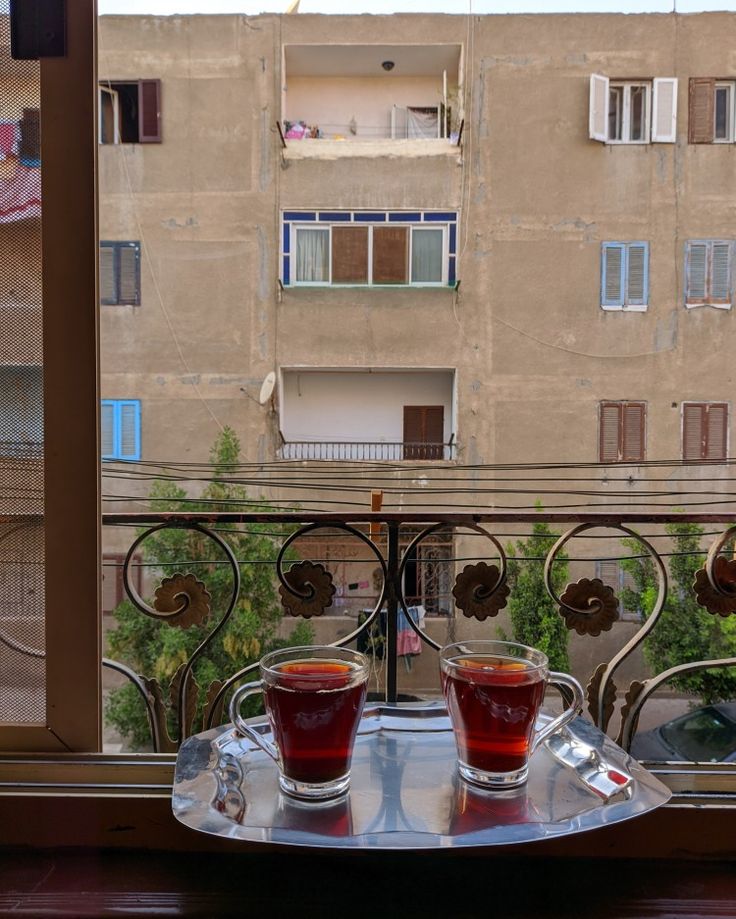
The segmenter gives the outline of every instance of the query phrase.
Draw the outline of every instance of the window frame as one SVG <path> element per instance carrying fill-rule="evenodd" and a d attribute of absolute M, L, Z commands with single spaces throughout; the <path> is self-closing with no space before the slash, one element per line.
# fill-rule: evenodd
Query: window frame
<path fill-rule="evenodd" d="M 104 453 L 100 450 L 102 461 L 137 461 L 141 459 L 141 399 L 100 399 L 100 412 L 104 406 L 111 406 L 113 411 L 112 420 L 112 440 L 113 448 L 112 453 Z M 127 455 L 123 453 L 123 423 L 122 414 L 124 407 L 132 406 L 134 410 L 134 430 L 135 446 L 133 452 Z M 103 431 L 102 417 L 100 423 L 101 435 Z"/>
<path fill-rule="evenodd" d="M 736 80 L 716 80 L 714 84 L 713 115 L 714 122 L 713 127 L 713 144 L 731 144 L 736 142 Z M 718 91 L 726 89 L 728 93 L 727 112 L 728 123 L 727 126 L 727 137 L 722 138 L 718 138 L 716 134 L 716 125 L 717 109 L 716 100 Z"/>
<path fill-rule="evenodd" d="M 733 276 L 735 244 L 733 240 L 718 238 L 710 239 L 694 239 L 686 240 L 685 245 L 684 274 L 684 295 L 685 307 L 689 309 L 696 307 L 707 306 L 719 309 L 731 310 L 733 300 Z M 717 299 L 712 296 L 712 281 L 713 251 L 715 245 L 728 245 L 728 275 L 729 289 L 727 299 Z M 692 258 L 692 248 L 696 245 L 706 245 L 705 288 L 703 299 L 690 296 L 691 283 L 690 278 L 690 270 Z"/>
<path fill-rule="evenodd" d="M 616 145 L 639 145 L 651 143 L 652 123 L 652 80 L 609 80 L 609 117 L 606 124 L 607 144 Z M 631 117 L 631 92 L 633 88 L 642 88 L 645 92 L 645 97 L 643 111 L 643 118 L 642 139 L 630 139 Z M 610 92 L 615 89 L 623 89 L 622 99 L 621 138 L 611 138 L 610 133 Z"/>
<path fill-rule="evenodd" d="M 598 462 L 603 465 L 632 464 L 646 463 L 647 447 L 647 402 L 643 400 L 600 400 L 598 407 Z M 641 434 L 641 454 L 635 458 L 626 457 L 627 449 L 625 417 L 626 408 L 634 406 L 640 406 L 642 411 Z M 617 445 L 617 458 L 613 460 L 603 458 L 603 446 L 604 424 L 603 419 L 604 407 L 616 406 L 619 411 Z"/>
<path fill-rule="evenodd" d="M 282 287 L 291 289 L 317 287 L 391 289 L 428 288 L 439 289 L 454 288 L 456 284 L 457 240 L 457 213 L 444 211 L 286 211 L 282 211 L 280 263 Z M 368 232 L 366 283 L 333 283 L 333 230 L 343 227 L 365 227 Z M 382 283 L 373 281 L 373 243 L 374 229 L 381 228 L 408 228 L 406 283 Z M 300 234 L 310 230 L 329 230 L 328 279 L 324 281 L 311 281 L 297 280 L 297 247 Z M 414 281 L 412 277 L 414 242 L 414 231 L 440 230 L 442 234 L 441 281 Z"/>
<path fill-rule="evenodd" d="M 600 307 L 606 311 L 631 312 L 647 312 L 649 300 L 649 243 L 645 241 L 633 241 L 629 242 L 613 241 L 603 241 L 601 245 L 600 290 Z M 630 250 L 634 247 L 644 248 L 643 295 L 641 302 L 629 297 L 629 276 Z M 621 297 L 615 300 L 606 297 L 606 289 L 608 274 L 606 258 L 608 249 L 622 249 L 621 275 L 620 280 Z"/>
<path fill-rule="evenodd" d="M 161 80 L 157 78 L 97 79 L 98 90 L 97 98 L 98 106 L 97 129 L 98 146 L 117 146 L 123 144 L 146 144 L 162 142 L 161 112 Z M 136 87 L 138 99 L 137 126 L 137 140 L 123 140 L 121 136 L 119 114 L 119 90 L 115 88 L 123 85 Z M 114 140 L 103 140 L 103 111 L 102 96 L 103 92 L 111 95 L 114 115 Z M 155 114 L 156 128 L 154 132 L 146 133 L 144 121 L 151 104 L 155 105 Z M 154 102 L 144 100 L 145 89 L 153 86 Z"/>
<path fill-rule="evenodd" d="M 134 240 L 127 241 L 119 240 L 100 240 L 99 249 L 108 248 L 113 249 L 113 272 L 112 285 L 115 291 L 115 299 L 105 298 L 100 294 L 100 304 L 118 306 L 141 306 L 141 248 L 140 241 Z M 121 258 L 121 250 L 131 248 L 135 250 L 135 298 L 121 298 L 121 286 L 120 282 L 121 272 L 120 262 Z M 100 279 L 102 282 L 102 268 L 100 268 Z"/>
<path fill-rule="evenodd" d="M 694 463 L 713 463 L 724 462 L 728 459 L 730 450 L 730 435 L 731 413 L 730 403 L 726 401 L 704 401 L 686 400 L 681 403 L 680 417 L 681 441 L 681 456 L 683 462 Z M 725 412 L 724 425 L 725 430 L 724 443 L 724 454 L 720 457 L 706 457 L 709 442 L 707 417 L 712 407 L 724 408 Z M 700 456 L 696 458 L 686 457 L 686 440 L 685 436 L 686 412 L 686 407 L 697 407 L 701 409 L 701 443 Z"/>

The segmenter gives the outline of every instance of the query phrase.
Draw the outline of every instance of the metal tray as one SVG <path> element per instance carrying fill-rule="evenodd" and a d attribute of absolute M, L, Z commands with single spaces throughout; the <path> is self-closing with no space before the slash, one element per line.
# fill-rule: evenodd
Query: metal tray
<path fill-rule="evenodd" d="M 192 736 L 183 743 L 177 759 L 172 804 L 175 817 L 190 828 L 213 835 L 252 842 L 317 847 L 391 849 L 441 848 L 506 845 L 570 835 L 630 819 L 666 803 L 671 791 L 593 725 L 580 717 L 536 751 L 531 761 L 528 783 L 520 789 L 501 792 L 482 791 L 467 784 L 457 775 L 455 743 L 443 703 L 366 706 L 353 755 L 351 789 L 341 800 L 325 803 L 300 803 L 279 792 L 276 766 L 266 754 L 235 733 L 231 725 Z M 258 724 L 258 730 L 268 734 L 268 725 Z M 540 721 L 552 717 L 542 712 Z"/>

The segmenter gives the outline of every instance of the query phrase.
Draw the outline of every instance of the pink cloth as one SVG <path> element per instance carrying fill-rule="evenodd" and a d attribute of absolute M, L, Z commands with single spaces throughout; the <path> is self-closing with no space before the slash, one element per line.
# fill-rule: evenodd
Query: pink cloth
<path fill-rule="evenodd" d="M 397 635 L 397 656 L 414 655 L 418 655 L 421 651 L 421 641 L 418 635 L 410 628 L 399 631 Z"/>
<path fill-rule="evenodd" d="M 0 224 L 13 222 L 31 217 L 41 216 L 41 181 L 40 168 L 27 167 L 17 162 L 15 174 L 12 179 L 0 181 Z"/>
<path fill-rule="evenodd" d="M 0 154 L 7 156 L 15 154 L 18 136 L 18 125 L 14 122 L 0 122 Z"/>

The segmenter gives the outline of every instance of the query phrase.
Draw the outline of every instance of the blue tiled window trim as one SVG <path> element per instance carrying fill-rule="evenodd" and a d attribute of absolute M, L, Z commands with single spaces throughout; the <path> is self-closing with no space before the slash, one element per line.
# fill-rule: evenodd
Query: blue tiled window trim
<path fill-rule="evenodd" d="M 456 286 L 457 226 L 458 212 L 418 211 L 341 211 L 301 210 L 299 211 L 284 211 L 282 217 L 282 250 L 281 254 L 282 282 L 285 286 L 291 286 L 291 244 L 295 237 L 292 231 L 292 223 L 312 222 L 318 225 L 329 225 L 337 223 L 400 223 L 414 226 L 430 223 L 442 223 L 448 227 L 447 276 L 447 286 Z M 410 283 L 404 286 L 415 286 Z"/>

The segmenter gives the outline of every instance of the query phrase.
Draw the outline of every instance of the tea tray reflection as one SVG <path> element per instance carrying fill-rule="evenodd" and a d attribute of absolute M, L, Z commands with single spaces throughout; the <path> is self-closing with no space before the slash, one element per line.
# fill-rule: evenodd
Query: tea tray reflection
<path fill-rule="evenodd" d="M 341 799 L 328 803 L 299 803 L 279 792 L 276 764 L 229 725 L 190 737 L 182 745 L 177 760 L 173 792 L 173 811 L 178 820 L 193 829 L 218 836 L 255 842 L 316 847 L 392 849 L 507 845 L 579 833 L 636 817 L 665 803 L 671 795 L 666 787 L 590 723 L 579 717 L 549 745 L 542 745 L 532 757 L 528 783 L 520 789 L 496 793 L 473 789 L 457 776 L 454 741 L 444 703 L 366 706 L 354 751 L 350 792 Z"/>

